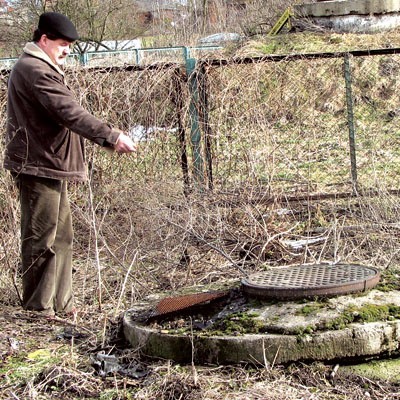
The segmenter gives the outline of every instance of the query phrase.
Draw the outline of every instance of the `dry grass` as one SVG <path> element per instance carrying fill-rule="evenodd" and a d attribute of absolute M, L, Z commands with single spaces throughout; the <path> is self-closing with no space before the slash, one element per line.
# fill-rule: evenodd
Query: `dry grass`
<path fill-rule="evenodd" d="M 88 144 L 90 179 L 87 184 L 70 184 L 75 230 L 75 292 L 80 313 L 75 326 L 65 322 L 45 323 L 31 318 L 20 309 L 18 295 L 18 203 L 11 179 L 5 171 L 0 172 L 1 237 L 0 276 L 1 332 L 0 397 L 10 399 L 98 398 L 107 399 L 360 399 L 396 399 L 398 389 L 385 382 L 375 382 L 339 371 L 335 383 L 328 379 L 332 366 L 323 364 L 265 367 L 258 365 L 234 366 L 181 366 L 165 361 L 145 360 L 122 342 L 119 327 L 121 313 L 147 294 L 242 277 L 237 265 L 251 272 L 269 265 L 285 265 L 302 262 L 338 261 L 364 263 L 384 269 L 399 266 L 398 223 L 400 213 L 398 199 L 390 190 L 398 188 L 398 138 L 397 97 L 399 81 L 397 76 L 398 56 L 354 59 L 354 87 L 359 163 L 359 179 L 364 197 L 312 197 L 316 194 L 351 193 L 342 60 L 303 60 L 213 68 L 208 70 L 210 140 L 212 145 L 214 192 L 192 190 L 185 197 L 181 161 L 181 146 L 175 128 L 189 125 L 189 103 L 186 83 L 177 86 L 175 67 L 113 72 L 80 70 L 71 71 L 69 81 L 83 105 L 100 117 L 123 129 L 138 125 L 163 127 L 149 140 L 141 142 L 137 154 L 125 157 L 111 156 Z M 128 376 L 117 373 L 101 378 L 89 359 L 101 351 L 117 355 L 137 373 Z M 287 245 L 287 239 L 324 236 L 324 242 L 295 251 Z M 5 127 L 5 79 L 0 82 L 0 127 Z M 192 163 L 189 138 L 185 137 L 190 167 Z M 178 103 L 182 103 L 181 114 L 176 113 Z M 190 168 L 190 181 L 196 182 Z M 44 348 L 48 353 L 33 353 Z"/>

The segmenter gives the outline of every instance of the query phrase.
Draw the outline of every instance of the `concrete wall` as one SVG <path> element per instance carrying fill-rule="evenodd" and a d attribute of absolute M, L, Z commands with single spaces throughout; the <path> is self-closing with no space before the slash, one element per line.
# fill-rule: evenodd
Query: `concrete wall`
<path fill-rule="evenodd" d="M 312 17 L 328 17 L 332 16 L 355 15 L 385 14 L 389 13 L 400 12 L 400 0 L 338 0 L 336 1 L 327 1 L 315 3 L 302 4 L 294 7 L 294 11 L 296 15 Z"/>
<path fill-rule="evenodd" d="M 308 22 L 304 25 L 309 26 L 309 22 L 324 29 L 339 32 L 366 33 L 371 33 L 393 29 L 400 26 L 400 0 L 337 0 L 335 1 L 321 1 L 317 3 L 311 3 L 294 6 L 294 13 L 295 17 L 293 25 L 301 28 L 303 20 Z"/>

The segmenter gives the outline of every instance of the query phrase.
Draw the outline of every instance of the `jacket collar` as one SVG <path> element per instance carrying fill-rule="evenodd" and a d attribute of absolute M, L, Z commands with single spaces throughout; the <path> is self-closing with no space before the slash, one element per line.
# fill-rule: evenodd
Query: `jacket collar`
<path fill-rule="evenodd" d="M 64 73 L 62 69 L 50 59 L 50 57 L 38 46 L 33 42 L 28 42 L 23 49 L 24 53 L 31 55 L 37 58 L 41 59 L 57 70 L 60 74 L 64 76 Z"/>

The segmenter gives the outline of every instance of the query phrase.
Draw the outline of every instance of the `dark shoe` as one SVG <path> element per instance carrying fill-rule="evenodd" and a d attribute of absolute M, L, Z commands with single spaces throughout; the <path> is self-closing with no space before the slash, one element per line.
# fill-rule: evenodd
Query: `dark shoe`
<path fill-rule="evenodd" d="M 77 308 L 76 307 L 72 307 L 69 311 L 65 311 L 58 313 L 57 312 L 58 317 L 66 319 L 71 319 L 73 323 L 75 323 L 77 318 L 78 312 Z"/>
<path fill-rule="evenodd" d="M 40 319 L 45 319 L 50 321 L 56 319 L 54 311 L 50 310 L 25 310 L 26 313 L 29 318 Z"/>

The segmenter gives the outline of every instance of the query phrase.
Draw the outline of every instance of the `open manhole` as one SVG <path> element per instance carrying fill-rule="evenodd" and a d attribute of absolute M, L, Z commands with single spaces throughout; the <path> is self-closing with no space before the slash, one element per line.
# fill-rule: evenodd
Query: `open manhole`
<path fill-rule="evenodd" d="M 253 274 L 242 280 L 242 290 L 249 295 L 262 298 L 292 300 L 290 299 L 309 298 L 317 296 L 327 296 L 340 295 L 364 291 L 373 288 L 379 281 L 380 274 L 378 270 L 374 268 L 355 264 L 316 264 L 312 265 L 299 265 L 288 267 L 282 267 L 264 272 Z"/>

